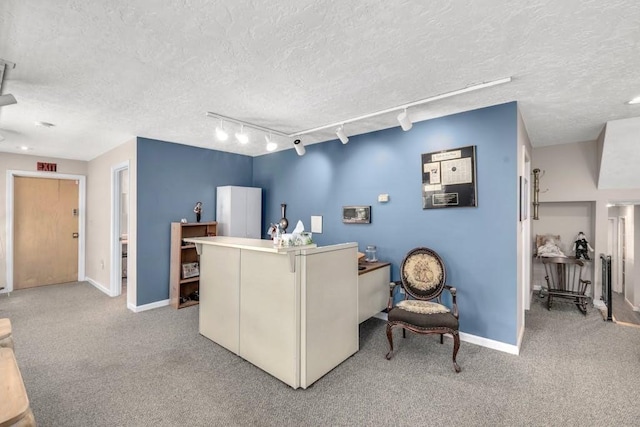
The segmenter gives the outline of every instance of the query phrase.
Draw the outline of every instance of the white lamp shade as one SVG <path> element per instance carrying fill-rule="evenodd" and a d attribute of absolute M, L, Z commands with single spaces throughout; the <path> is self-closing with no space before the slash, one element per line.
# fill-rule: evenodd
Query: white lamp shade
<path fill-rule="evenodd" d="M 410 119 L 406 110 L 405 110 L 398 115 L 397 119 L 403 130 L 406 131 L 410 130 L 412 127 L 412 123 Z"/>
<path fill-rule="evenodd" d="M 224 141 L 228 139 L 228 133 L 221 127 L 216 127 L 215 133 L 218 140 Z"/>

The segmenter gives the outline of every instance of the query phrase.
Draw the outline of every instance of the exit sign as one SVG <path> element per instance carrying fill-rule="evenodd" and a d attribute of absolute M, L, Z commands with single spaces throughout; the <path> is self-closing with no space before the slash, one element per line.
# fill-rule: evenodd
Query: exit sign
<path fill-rule="evenodd" d="M 56 172 L 57 170 L 57 164 L 55 163 L 37 162 L 37 170 L 39 171 L 43 171 Z"/>

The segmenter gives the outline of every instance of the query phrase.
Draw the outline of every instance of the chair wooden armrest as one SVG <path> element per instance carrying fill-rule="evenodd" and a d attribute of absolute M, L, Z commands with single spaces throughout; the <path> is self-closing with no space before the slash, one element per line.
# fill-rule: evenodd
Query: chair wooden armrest
<path fill-rule="evenodd" d="M 402 286 L 402 282 L 400 281 L 394 281 L 389 283 L 389 289 L 390 293 L 387 307 L 387 311 L 391 310 L 393 307 L 393 293 L 396 287 L 398 286 Z"/>
<path fill-rule="evenodd" d="M 0 387 L 0 425 L 5 426 L 13 426 L 30 427 L 36 425 L 29 403 L 25 387 L 12 349 L 6 348 L 0 348 L 0 378 L 2 378 L 2 387 Z"/>
<path fill-rule="evenodd" d="M 443 287 L 449 291 L 452 297 L 452 313 L 457 319 L 459 316 L 456 296 L 457 294 L 457 290 L 455 287 L 448 285 L 445 284 Z"/>

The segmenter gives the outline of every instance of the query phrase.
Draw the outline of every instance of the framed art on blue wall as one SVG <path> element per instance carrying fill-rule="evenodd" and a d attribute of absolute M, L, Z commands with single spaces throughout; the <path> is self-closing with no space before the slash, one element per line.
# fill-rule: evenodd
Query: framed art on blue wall
<path fill-rule="evenodd" d="M 468 146 L 455 149 L 444 150 L 436 152 L 422 154 L 422 197 L 423 209 L 458 207 L 477 207 L 476 168 L 476 146 Z"/>
<path fill-rule="evenodd" d="M 371 206 L 343 206 L 343 223 L 352 223 L 365 224 L 371 222 Z"/>

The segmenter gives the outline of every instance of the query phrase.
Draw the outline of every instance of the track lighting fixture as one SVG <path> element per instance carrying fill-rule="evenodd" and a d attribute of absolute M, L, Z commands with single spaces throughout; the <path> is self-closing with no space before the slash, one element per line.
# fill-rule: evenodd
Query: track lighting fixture
<path fill-rule="evenodd" d="M 236 139 L 242 144 L 247 144 L 249 140 L 248 136 L 245 132 L 244 134 L 244 126 L 242 123 L 241 126 L 240 132 L 237 132 L 235 135 Z"/>
<path fill-rule="evenodd" d="M 407 109 L 404 109 L 404 111 L 400 113 L 397 117 L 397 119 L 400 124 L 403 131 L 407 131 L 411 129 L 412 127 L 412 122 L 409 117 L 407 111 Z"/>
<path fill-rule="evenodd" d="M 339 126 L 341 127 L 337 129 L 336 134 L 343 144 L 347 144 L 349 142 L 349 138 L 347 136 L 344 131 L 344 126 Z"/>
<path fill-rule="evenodd" d="M 297 139 L 293 142 L 295 150 L 298 155 L 298 156 L 302 156 L 305 154 L 306 150 L 300 139 Z"/>
<path fill-rule="evenodd" d="M 206 113 L 207 116 L 234 123 L 241 124 L 241 131 L 236 134 L 236 138 L 245 145 L 248 141 L 248 136 L 244 134 L 243 127 L 246 126 L 266 133 L 288 138 L 294 138 L 328 129 L 337 127 L 336 134 L 344 145 L 350 140 L 344 132 L 344 125 L 382 115 L 400 112 L 397 117 L 398 122 L 404 131 L 409 131 L 412 127 L 412 122 L 408 114 L 408 109 L 412 107 L 483 89 L 513 81 L 511 77 L 507 77 L 501 79 L 479 83 L 412 102 L 365 114 L 337 122 L 327 124 L 317 127 L 291 133 L 287 133 L 273 129 L 257 125 L 230 117 L 211 112 Z M 305 154 L 305 148 L 300 139 L 295 139 L 293 143 L 297 153 L 300 157 Z M 630 102 L 635 104 L 635 100 Z"/>
<path fill-rule="evenodd" d="M 221 141 L 226 141 L 228 138 L 228 134 L 224 129 L 223 122 L 224 121 L 220 120 L 220 126 L 216 127 L 216 137 Z"/>
<path fill-rule="evenodd" d="M 277 144 L 274 142 L 272 140 L 270 135 L 265 135 L 266 145 L 266 150 L 270 152 L 271 152 L 277 149 Z"/>

